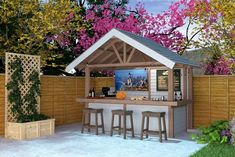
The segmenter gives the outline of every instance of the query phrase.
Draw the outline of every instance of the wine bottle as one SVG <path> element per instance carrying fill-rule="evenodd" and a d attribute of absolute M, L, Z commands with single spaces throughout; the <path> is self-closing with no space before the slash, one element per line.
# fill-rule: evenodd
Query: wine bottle
<path fill-rule="evenodd" d="M 182 92 L 180 90 L 180 100 L 182 100 Z"/>
<path fill-rule="evenodd" d="M 90 88 L 89 92 L 88 97 L 92 97 L 92 90 Z"/>
<path fill-rule="evenodd" d="M 95 96 L 95 92 L 94 87 L 92 90 L 91 97 L 94 98 Z"/>
<path fill-rule="evenodd" d="M 174 95 L 174 100 L 177 101 L 177 92 L 175 90 Z"/>

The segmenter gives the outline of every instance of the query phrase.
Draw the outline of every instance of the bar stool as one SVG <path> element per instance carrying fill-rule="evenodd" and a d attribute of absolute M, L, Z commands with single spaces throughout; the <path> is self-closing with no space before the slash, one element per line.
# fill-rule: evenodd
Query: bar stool
<path fill-rule="evenodd" d="M 167 139 L 166 123 L 165 120 L 165 112 L 158 112 L 144 111 L 146 112 L 142 112 L 142 118 L 141 135 L 141 140 L 143 140 L 143 136 L 145 133 L 147 139 L 148 137 L 148 135 L 151 134 L 159 135 L 160 137 L 160 142 L 162 142 L 162 135 L 163 133 L 166 141 Z M 158 118 L 159 128 L 159 130 L 157 131 L 149 130 L 149 121 L 150 117 L 153 117 Z M 144 128 L 145 126 L 145 118 L 147 118 L 147 124 L 146 128 Z M 165 130 L 162 130 L 162 125 L 161 118 L 163 121 L 163 129 Z"/>
<path fill-rule="evenodd" d="M 112 116 L 111 127 L 111 131 L 110 136 L 114 135 L 113 134 L 113 131 L 118 131 L 119 135 L 120 135 L 122 131 L 124 135 L 124 139 L 126 139 L 126 133 L 127 131 L 131 131 L 132 133 L 132 137 L 134 137 L 134 132 L 133 117 L 133 111 L 119 110 L 112 110 Z M 126 117 L 129 116 L 130 116 L 130 120 L 131 126 L 130 128 L 126 128 Z M 118 126 L 114 126 L 114 123 L 115 115 L 118 115 L 119 119 L 118 120 Z M 121 126 L 121 116 L 123 116 L 123 129 Z"/>
<path fill-rule="evenodd" d="M 105 133 L 104 128 L 103 112 L 103 109 L 97 109 L 89 108 L 85 108 L 84 110 L 83 108 L 82 123 L 82 128 L 81 133 L 85 132 L 84 131 L 84 128 L 87 128 L 89 133 L 91 128 L 95 128 L 96 130 L 96 135 L 98 135 L 98 128 L 102 128 L 102 132 L 103 134 Z M 92 112 L 94 115 L 95 113 L 95 125 L 91 125 L 90 119 L 91 117 Z M 101 120 L 101 125 L 98 125 L 98 114 L 100 114 L 101 118 L 100 116 Z M 86 117 L 88 118 L 88 122 L 86 124 Z"/>

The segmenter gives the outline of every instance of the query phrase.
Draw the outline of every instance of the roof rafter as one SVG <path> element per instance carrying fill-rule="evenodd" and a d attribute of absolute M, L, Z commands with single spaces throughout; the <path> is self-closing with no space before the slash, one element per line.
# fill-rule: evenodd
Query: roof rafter
<path fill-rule="evenodd" d="M 112 47 L 114 51 L 117 56 L 119 61 L 121 62 L 119 63 L 123 63 L 123 60 L 122 60 L 118 51 L 115 45 L 113 44 L 112 43 Z"/>
<path fill-rule="evenodd" d="M 129 63 L 135 51 L 135 48 L 133 47 L 129 56 L 128 57 L 128 58 L 126 62 Z"/>

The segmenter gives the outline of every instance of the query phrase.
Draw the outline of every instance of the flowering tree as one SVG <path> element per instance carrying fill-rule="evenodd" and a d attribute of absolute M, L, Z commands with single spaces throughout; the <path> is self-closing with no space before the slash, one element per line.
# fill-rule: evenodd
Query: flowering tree
<path fill-rule="evenodd" d="M 212 61 L 208 63 L 208 66 L 207 64 L 205 74 L 222 75 L 230 75 L 235 73 L 235 71 L 233 67 L 235 63 L 235 60 L 230 58 L 231 59 L 224 58 L 222 55 L 220 58 Z"/>
<path fill-rule="evenodd" d="M 206 72 L 208 74 L 234 74 L 235 62 L 235 27 L 234 23 L 235 13 L 235 9 L 234 0 L 194 0 L 194 5 L 189 10 L 185 12 L 189 19 L 191 25 L 194 24 L 194 32 L 197 32 L 199 35 L 199 42 L 195 42 L 195 46 L 199 48 L 203 48 L 207 50 L 207 53 L 210 53 L 212 57 L 208 64 Z"/>
<path fill-rule="evenodd" d="M 176 52 L 182 51 L 182 44 L 185 39 L 183 35 L 176 29 L 182 26 L 185 16 L 182 16 L 183 12 L 179 12 L 180 10 L 179 6 L 173 7 L 161 14 L 153 15 L 148 13 L 144 8 L 142 4 L 138 3 L 134 9 L 128 8 L 127 5 L 127 1 L 124 0 L 120 1 L 101 0 L 99 1 L 88 1 L 88 8 L 86 9 L 84 21 L 91 26 L 80 30 L 77 33 L 76 46 L 70 46 L 73 47 L 73 53 L 79 55 L 110 30 L 113 28 L 117 28 L 135 33 L 151 39 Z M 83 7 L 84 1 L 79 2 Z M 75 43 L 72 40 L 71 43 Z M 69 47 L 69 44 L 67 46 Z"/>
<path fill-rule="evenodd" d="M 193 22 L 197 23 L 195 30 L 201 30 L 200 38 L 202 42 L 198 44 L 200 45 L 198 46 L 205 46 L 207 47 L 215 45 L 219 48 L 215 51 L 221 51 L 222 53 L 227 55 L 227 57 L 233 57 L 235 54 L 235 46 L 234 48 L 235 42 L 235 24 L 234 26 L 235 11 L 234 0 L 198 0 L 194 2 L 196 3 L 194 8 L 189 14 L 190 17 L 196 17 Z"/>

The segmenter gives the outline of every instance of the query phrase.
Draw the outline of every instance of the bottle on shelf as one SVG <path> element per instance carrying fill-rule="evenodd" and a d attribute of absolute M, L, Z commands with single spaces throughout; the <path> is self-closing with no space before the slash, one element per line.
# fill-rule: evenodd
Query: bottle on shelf
<path fill-rule="evenodd" d="M 91 94 L 91 97 L 94 98 L 95 96 L 95 91 L 93 87 Z"/>
<path fill-rule="evenodd" d="M 180 102 L 182 99 L 182 92 L 180 90 Z"/>
<path fill-rule="evenodd" d="M 177 101 L 177 92 L 175 90 L 174 95 L 174 100 Z"/>
<path fill-rule="evenodd" d="M 90 88 L 88 95 L 88 97 L 92 97 L 92 90 Z"/>

